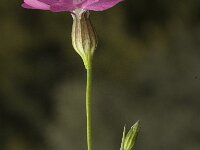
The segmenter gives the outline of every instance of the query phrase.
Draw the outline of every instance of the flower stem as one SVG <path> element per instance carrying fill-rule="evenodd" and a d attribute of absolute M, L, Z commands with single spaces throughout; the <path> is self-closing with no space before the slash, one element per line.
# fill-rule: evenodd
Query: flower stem
<path fill-rule="evenodd" d="M 87 140 L 88 150 L 92 150 L 92 121 L 91 106 L 91 102 L 92 86 L 92 63 L 91 61 L 89 66 L 91 67 L 86 68 L 87 72 L 87 80 L 86 95 L 86 107 L 87 123 Z"/>

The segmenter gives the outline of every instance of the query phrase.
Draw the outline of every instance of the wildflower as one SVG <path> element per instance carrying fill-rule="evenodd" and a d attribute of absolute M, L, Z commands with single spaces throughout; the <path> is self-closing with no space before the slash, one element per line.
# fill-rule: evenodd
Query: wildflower
<path fill-rule="evenodd" d="M 97 46 L 97 38 L 95 30 L 93 27 L 89 17 L 89 11 L 102 11 L 110 8 L 114 6 L 124 0 L 24 0 L 22 7 L 29 9 L 33 9 L 46 10 L 54 12 L 70 12 L 72 16 L 73 20 L 72 33 L 72 44 L 77 53 L 82 57 L 85 66 L 87 70 L 87 78 L 86 99 L 86 103 L 87 125 L 87 136 L 88 150 L 92 150 L 92 138 L 91 115 L 91 101 L 92 79 L 92 65 L 93 53 Z M 125 127 L 124 129 L 121 146 L 120 150 L 133 150 L 138 134 L 140 127 L 138 120 L 131 128 L 127 134 Z"/>

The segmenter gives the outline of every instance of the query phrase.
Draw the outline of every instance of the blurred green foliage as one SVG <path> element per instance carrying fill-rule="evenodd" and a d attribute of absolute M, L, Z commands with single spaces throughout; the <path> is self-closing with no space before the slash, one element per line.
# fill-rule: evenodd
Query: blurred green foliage
<path fill-rule="evenodd" d="M 147 149 L 152 150 L 199 150 L 200 146 L 200 120 L 199 116 L 200 112 L 200 7 L 200 0 L 183 0 L 179 1 L 169 0 L 127 0 L 114 8 L 104 12 L 92 13 L 91 17 L 99 36 L 99 43 L 94 62 L 94 83 L 93 106 L 94 150 L 120 149 L 121 134 L 125 123 L 129 127 L 139 118 L 142 127 L 136 149 L 141 150 Z M 65 150 L 86 149 L 85 100 L 85 71 L 82 61 L 72 48 L 70 39 L 72 19 L 68 13 L 53 13 L 41 11 L 27 10 L 20 7 L 22 1 L 11 1 L 1 0 L 0 12 L 0 150 Z"/>

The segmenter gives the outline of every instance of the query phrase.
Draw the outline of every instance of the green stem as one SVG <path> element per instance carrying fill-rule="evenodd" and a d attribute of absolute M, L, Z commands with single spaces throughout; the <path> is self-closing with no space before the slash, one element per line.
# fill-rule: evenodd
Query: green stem
<path fill-rule="evenodd" d="M 92 64 L 91 62 L 89 66 L 91 67 L 86 68 L 87 72 L 87 81 L 86 96 L 86 107 L 87 123 L 87 140 L 88 150 L 92 150 L 92 125 L 91 121 L 92 123 L 91 119 L 92 121 L 91 110 L 91 102 L 92 86 Z"/>

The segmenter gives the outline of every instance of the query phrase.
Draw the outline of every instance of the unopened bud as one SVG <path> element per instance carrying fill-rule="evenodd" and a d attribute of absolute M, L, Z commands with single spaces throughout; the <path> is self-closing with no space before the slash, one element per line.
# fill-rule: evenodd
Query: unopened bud
<path fill-rule="evenodd" d="M 73 19 L 72 36 L 72 44 L 77 53 L 80 55 L 83 60 L 84 64 L 86 68 L 87 69 L 91 67 L 91 64 L 94 52 L 97 46 L 98 41 L 97 38 L 95 30 L 92 25 L 89 16 L 89 11 L 78 10 L 74 10 L 72 14 Z"/>
<path fill-rule="evenodd" d="M 133 150 L 135 143 L 136 142 L 140 127 L 139 121 L 137 121 L 131 128 L 127 134 L 126 136 L 126 130 L 124 126 L 124 130 L 122 140 L 121 146 L 120 150 Z"/>

